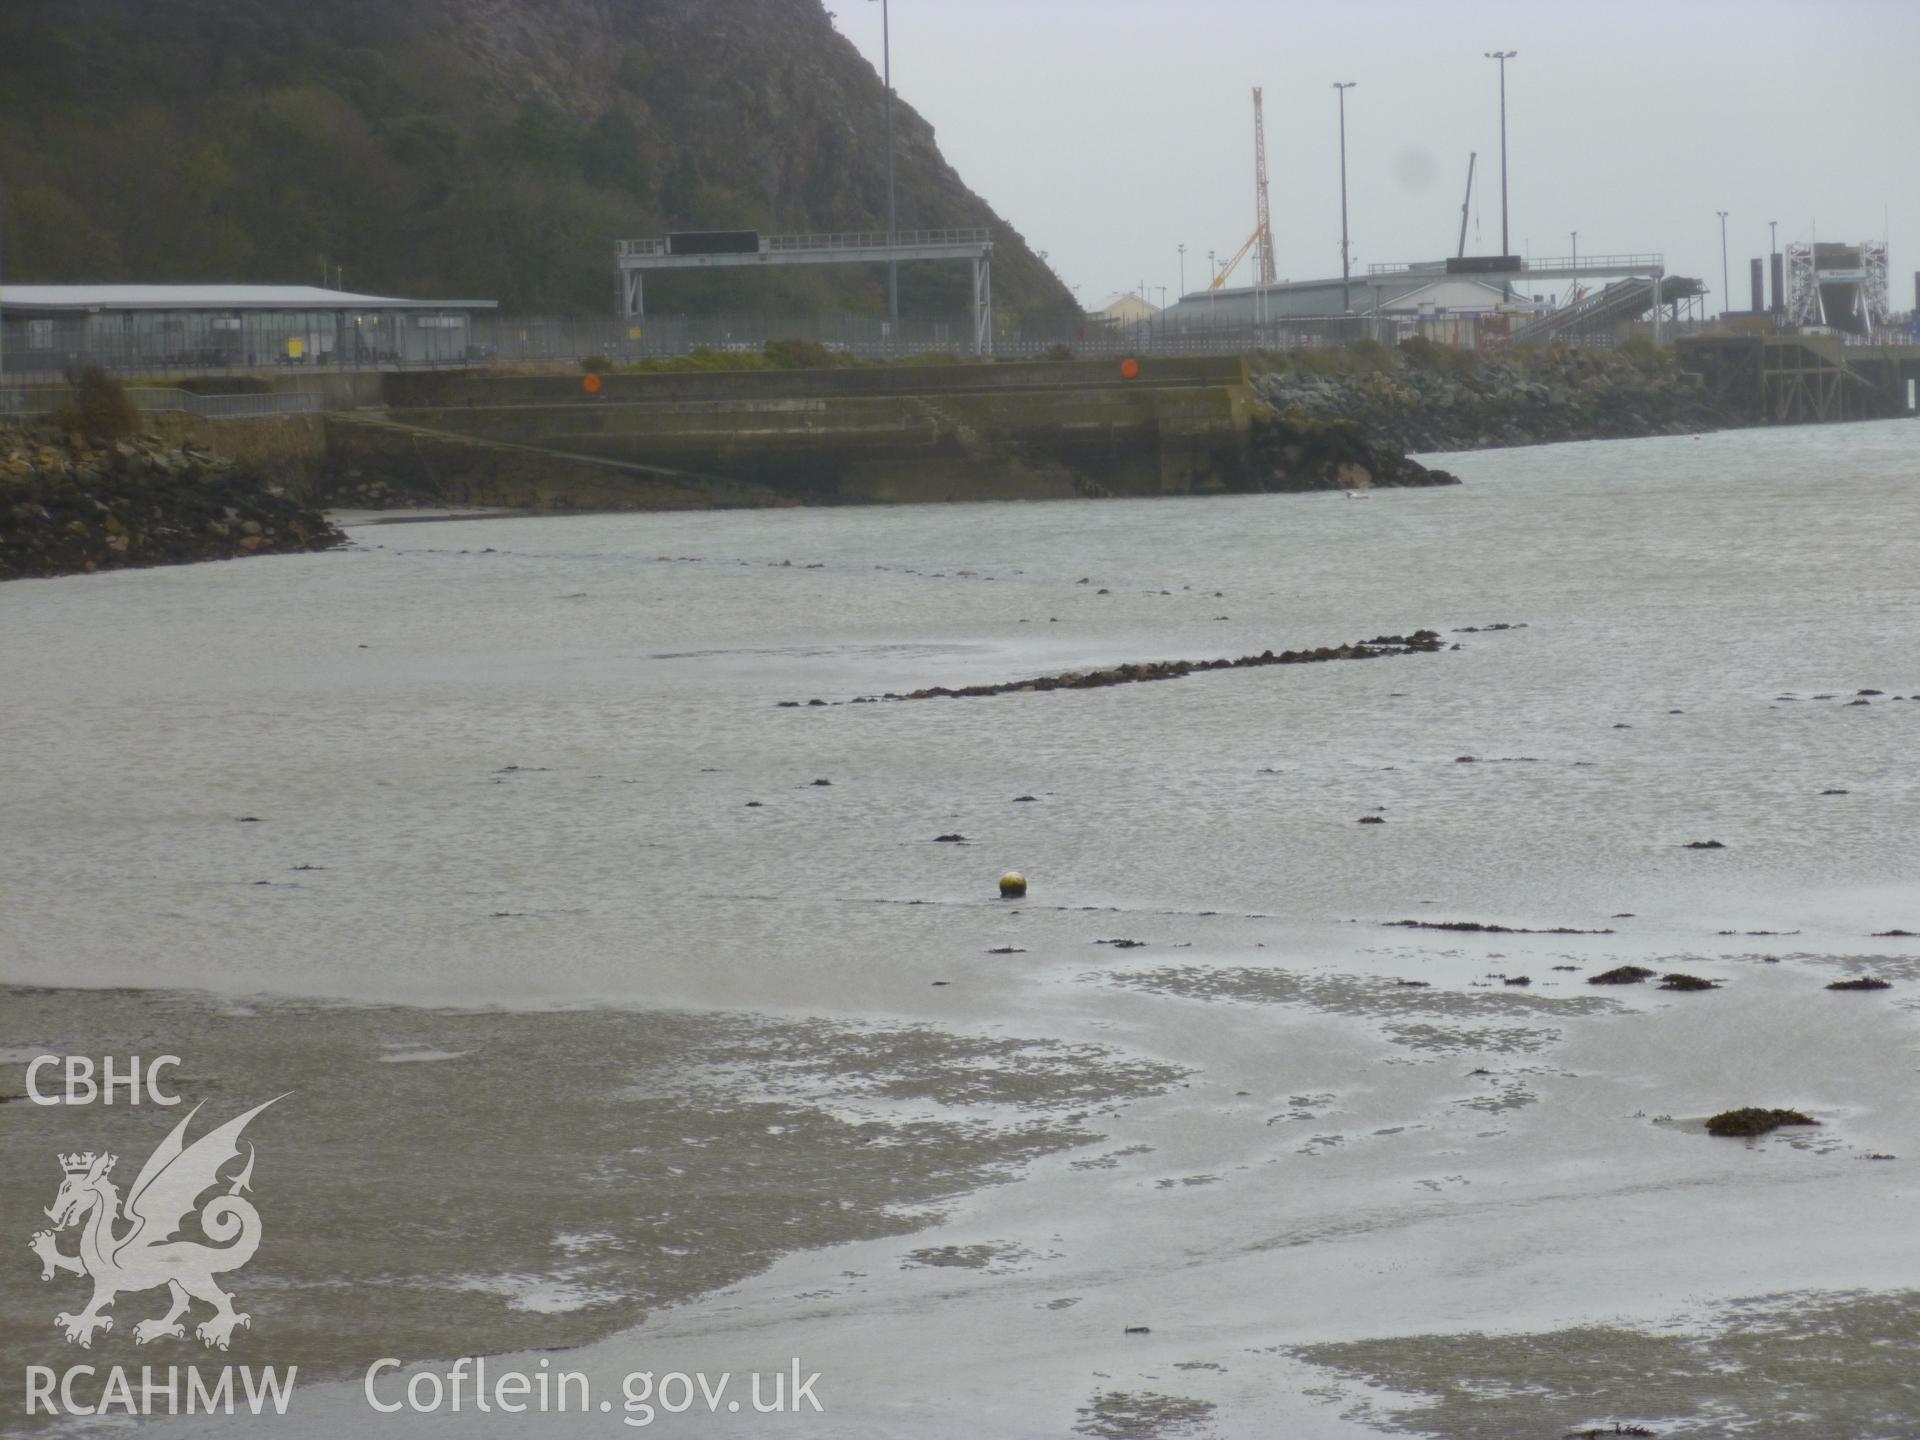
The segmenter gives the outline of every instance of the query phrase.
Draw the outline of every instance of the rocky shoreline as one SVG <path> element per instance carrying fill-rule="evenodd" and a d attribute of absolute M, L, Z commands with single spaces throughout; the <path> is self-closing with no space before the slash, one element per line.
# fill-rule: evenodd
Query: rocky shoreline
<path fill-rule="evenodd" d="M 1347 490 L 1452 485 L 1461 483 L 1452 473 L 1428 467 L 1407 457 L 1406 446 L 1384 441 L 1345 415 L 1312 416 L 1292 405 L 1279 414 L 1255 419 L 1252 444 L 1255 466 L 1266 490 L 1283 492 Z"/>
<path fill-rule="evenodd" d="M 1490 358 L 1409 340 L 1395 352 L 1365 343 L 1343 352 L 1309 352 L 1266 358 L 1254 381 L 1260 397 L 1296 430 L 1348 425 L 1378 452 L 1425 453 L 1583 440 L 1691 433 L 1740 423 L 1707 404 L 1694 378 L 1675 368 L 1670 353 L 1630 345 L 1618 350 L 1520 347 Z"/>
<path fill-rule="evenodd" d="M 0 427 L 0 580 L 42 577 L 331 548 L 345 538 L 321 513 L 291 496 L 283 486 L 210 451 L 143 436 L 108 441 L 52 428 Z"/>

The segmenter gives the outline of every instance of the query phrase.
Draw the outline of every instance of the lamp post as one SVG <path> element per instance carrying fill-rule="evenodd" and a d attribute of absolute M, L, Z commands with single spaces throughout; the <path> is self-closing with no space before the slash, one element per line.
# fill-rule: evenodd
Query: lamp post
<path fill-rule="evenodd" d="M 1510 254 L 1508 212 L 1508 178 L 1505 73 L 1506 60 L 1517 57 L 1517 51 L 1483 52 L 1486 58 L 1496 59 L 1499 66 L 1501 148 L 1502 214 L 1502 256 Z"/>
<path fill-rule="evenodd" d="M 1212 282 L 1217 278 L 1216 269 L 1216 253 L 1213 249 L 1208 251 L 1209 283 L 1209 295 L 1208 318 L 1210 326 L 1214 318 L 1215 302 L 1218 293 Z"/>
<path fill-rule="evenodd" d="M 1730 290 L 1727 242 L 1727 228 L 1726 224 L 1729 212 L 1723 210 L 1716 212 L 1720 221 L 1722 235 L 1723 269 L 1722 311 L 1723 319 L 1730 309 Z"/>
<path fill-rule="evenodd" d="M 1184 257 L 1187 246 L 1181 242 L 1177 247 L 1179 260 L 1180 292 L 1183 298 L 1185 294 L 1184 265 Z"/>
<path fill-rule="evenodd" d="M 1572 268 L 1577 269 L 1578 261 L 1578 250 L 1577 246 L 1578 234 L 1577 230 L 1570 232 L 1572 245 Z"/>
<path fill-rule="evenodd" d="M 1349 242 L 1347 176 L 1344 111 L 1345 90 L 1355 87 L 1357 82 L 1333 82 L 1332 87 L 1337 91 L 1339 106 L 1339 124 L 1342 236 L 1341 242 L 1343 285 L 1343 314 L 1351 311 L 1350 280 L 1350 247 Z"/>
<path fill-rule="evenodd" d="M 1782 298 L 1780 294 L 1780 273 L 1778 269 L 1777 220 L 1768 221 L 1770 230 L 1769 267 L 1769 282 L 1772 289 L 1772 302 L 1769 308 L 1770 313 L 1779 313 L 1783 308 Z"/>
<path fill-rule="evenodd" d="M 897 244 L 897 224 L 893 103 L 894 94 L 890 76 L 890 25 L 889 0 L 880 0 L 883 16 L 883 86 L 885 90 L 886 106 L 887 188 L 888 198 L 888 243 L 890 252 Z M 890 253 L 888 263 L 889 336 L 891 349 L 898 340 L 899 314 L 897 258 Z"/>
<path fill-rule="evenodd" d="M 4 384 L 4 316 L 3 291 L 0 291 L 0 384 Z M 4 235 L 5 214 L 4 209 L 4 192 L 0 189 L 0 238 Z M 3 255 L 0 255 L 0 286 L 4 283 Z"/>

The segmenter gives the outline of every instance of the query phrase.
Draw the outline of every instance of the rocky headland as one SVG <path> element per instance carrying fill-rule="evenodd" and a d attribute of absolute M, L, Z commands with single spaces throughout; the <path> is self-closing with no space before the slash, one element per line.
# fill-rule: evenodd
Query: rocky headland
<path fill-rule="evenodd" d="M 56 428 L 0 427 L 0 581 L 330 548 L 345 539 L 320 513 L 292 497 L 280 482 L 204 449 L 171 444 L 147 435 L 105 441 Z"/>
<path fill-rule="evenodd" d="M 1413 339 L 1393 352 L 1367 342 L 1348 350 L 1263 357 L 1254 383 L 1263 400 L 1297 429 L 1347 425 L 1378 451 L 1423 453 L 1581 440 L 1687 433 L 1739 423 L 1708 405 L 1694 378 L 1676 368 L 1670 353 L 1633 345 L 1617 350 L 1522 347 L 1488 358 Z"/>

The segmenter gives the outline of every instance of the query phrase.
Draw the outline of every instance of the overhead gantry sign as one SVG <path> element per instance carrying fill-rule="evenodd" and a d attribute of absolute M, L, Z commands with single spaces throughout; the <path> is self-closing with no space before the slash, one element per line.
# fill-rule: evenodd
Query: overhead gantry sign
<path fill-rule="evenodd" d="M 750 231 L 674 233 L 660 239 L 620 240 L 617 262 L 622 281 L 623 314 L 632 321 L 644 318 L 643 276 L 650 271 L 750 266 L 948 261 L 967 261 L 972 269 L 974 352 L 982 357 L 992 354 L 991 233 L 985 227 L 926 231 L 858 232 L 766 237 Z"/>

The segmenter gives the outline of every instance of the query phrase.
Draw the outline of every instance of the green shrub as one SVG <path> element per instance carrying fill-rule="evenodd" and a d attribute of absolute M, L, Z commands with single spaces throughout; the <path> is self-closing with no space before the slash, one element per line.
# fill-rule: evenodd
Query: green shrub
<path fill-rule="evenodd" d="M 1619 353 L 1640 367 L 1649 370 L 1664 367 L 1672 362 L 1672 352 L 1654 345 L 1648 337 L 1635 335 L 1628 338 L 1619 347 Z"/>
<path fill-rule="evenodd" d="M 1400 342 L 1399 351 L 1403 359 L 1423 369 L 1452 378 L 1467 378 L 1478 372 L 1479 357 L 1473 352 L 1437 344 L 1424 336 L 1414 335 Z"/>
<path fill-rule="evenodd" d="M 1337 376 L 1351 374 L 1358 368 L 1354 359 L 1348 351 L 1342 348 L 1327 348 L 1304 346 L 1288 352 L 1289 365 L 1296 373 L 1304 375 Z"/>
<path fill-rule="evenodd" d="M 1383 344 L 1370 337 L 1364 337 L 1350 344 L 1347 352 L 1358 368 L 1378 373 L 1390 370 L 1394 363 L 1392 355 Z"/>
<path fill-rule="evenodd" d="M 764 347 L 764 357 L 772 367 L 779 369 L 833 368 L 850 363 L 851 357 L 843 352 L 838 352 L 819 342 L 796 338 L 768 340 Z"/>
<path fill-rule="evenodd" d="M 1047 348 L 1041 358 L 1047 362 L 1068 362 L 1074 360 L 1074 352 L 1069 345 L 1062 343 L 1055 343 Z"/>
<path fill-rule="evenodd" d="M 600 374 L 608 372 L 614 368 L 611 361 L 607 357 L 599 355 L 589 355 L 580 361 L 581 370 L 589 374 Z"/>
<path fill-rule="evenodd" d="M 126 437 L 140 428 L 140 413 L 133 404 L 121 382 L 101 367 L 93 364 L 68 375 L 74 390 L 73 402 L 54 417 L 62 429 L 79 432 L 93 439 L 114 440 Z"/>

